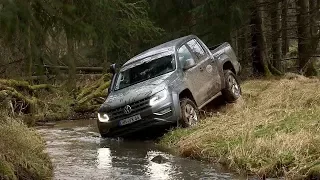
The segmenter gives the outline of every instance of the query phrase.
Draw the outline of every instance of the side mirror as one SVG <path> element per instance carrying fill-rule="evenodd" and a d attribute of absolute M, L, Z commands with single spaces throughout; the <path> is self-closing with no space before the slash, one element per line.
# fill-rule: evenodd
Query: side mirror
<path fill-rule="evenodd" d="M 116 72 L 116 64 L 112 64 L 111 66 L 110 64 L 110 69 L 109 69 L 112 74 L 114 75 Z"/>
<path fill-rule="evenodd" d="M 108 92 L 107 96 L 109 96 L 110 92 L 111 91 L 112 91 L 115 81 L 116 77 L 117 77 L 116 68 L 116 64 L 111 64 L 109 70 L 111 74 L 112 72 L 111 82 L 108 88 Z"/>
<path fill-rule="evenodd" d="M 196 64 L 194 60 L 195 59 L 187 59 L 184 64 L 184 65 L 183 69 L 186 70 L 187 70 L 195 66 L 196 66 Z"/>

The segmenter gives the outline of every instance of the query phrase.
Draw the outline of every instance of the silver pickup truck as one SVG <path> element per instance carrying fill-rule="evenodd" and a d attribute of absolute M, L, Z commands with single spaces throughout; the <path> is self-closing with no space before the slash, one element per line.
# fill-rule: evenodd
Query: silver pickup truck
<path fill-rule="evenodd" d="M 199 121 L 199 110 L 219 95 L 222 94 L 227 102 L 235 102 L 241 95 L 241 90 L 237 76 L 241 69 L 241 67 L 233 50 L 227 42 L 209 49 L 196 35 L 189 35 L 160 45 L 144 52 L 132 58 L 123 65 L 117 73 L 112 65 L 114 74 L 109 90 L 108 96 L 105 102 L 98 111 L 98 127 L 102 137 L 124 137 L 132 133 L 149 128 L 170 124 L 178 123 L 181 127 L 187 127 L 192 126 Z"/>

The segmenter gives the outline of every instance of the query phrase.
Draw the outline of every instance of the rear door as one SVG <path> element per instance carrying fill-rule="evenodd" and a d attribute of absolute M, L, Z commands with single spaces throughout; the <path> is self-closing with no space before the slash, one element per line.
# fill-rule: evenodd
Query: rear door
<path fill-rule="evenodd" d="M 201 40 L 197 39 L 198 44 L 199 44 L 207 55 L 204 61 L 206 61 L 207 67 L 206 65 L 206 70 L 209 76 L 213 78 L 210 79 L 210 83 L 212 84 L 212 88 L 210 90 L 210 98 L 215 95 L 219 92 L 221 91 L 221 78 L 220 73 L 218 69 L 218 60 L 213 58 L 213 57 L 210 51 L 207 47 Z"/>
<path fill-rule="evenodd" d="M 198 105 L 200 106 L 207 101 L 217 93 L 218 93 L 220 89 L 219 82 L 220 78 L 218 70 L 215 62 L 207 51 L 201 45 L 196 39 L 191 39 L 187 44 L 192 54 L 196 59 L 198 68 L 198 72 L 197 79 L 194 80 L 203 85 L 202 86 L 199 90 L 198 95 L 199 97 L 200 95 L 200 102 Z"/>

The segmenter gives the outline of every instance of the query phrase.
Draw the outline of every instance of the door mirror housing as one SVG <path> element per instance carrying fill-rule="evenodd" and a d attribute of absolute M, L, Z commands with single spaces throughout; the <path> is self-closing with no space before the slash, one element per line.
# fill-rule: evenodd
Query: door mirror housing
<path fill-rule="evenodd" d="M 110 64 L 109 72 L 112 73 L 111 82 L 108 88 L 108 92 L 107 97 L 110 93 L 110 90 L 111 92 L 114 85 L 117 75 L 116 68 L 116 64 L 112 64 L 111 66 Z"/>
<path fill-rule="evenodd" d="M 187 70 L 191 68 L 196 66 L 195 60 L 193 59 L 187 59 L 184 64 L 183 70 Z"/>
<path fill-rule="evenodd" d="M 112 64 L 111 66 L 110 64 L 110 69 L 109 69 L 112 74 L 112 75 L 116 74 L 116 64 Z"/>

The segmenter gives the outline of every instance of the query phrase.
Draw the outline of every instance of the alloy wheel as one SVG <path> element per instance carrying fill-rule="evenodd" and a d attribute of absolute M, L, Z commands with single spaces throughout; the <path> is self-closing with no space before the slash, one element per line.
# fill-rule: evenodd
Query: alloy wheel
<path fill-rule="evenodd" d="M 198 116 L 196 111 L 192 105 L 188 104 L 185 107 L 185 116 L 188 121 L 188 124 L 191 126 L 195 125 L 198 121 Z"/>
<path fill-rule="evenodd" d="M 230 87 L 233 94 L 237 96 L 240 96 L 241 92 L 240 87 L 236 79 L 231 75 L 230 75 L 228 79 L 229 87 Z"/>

